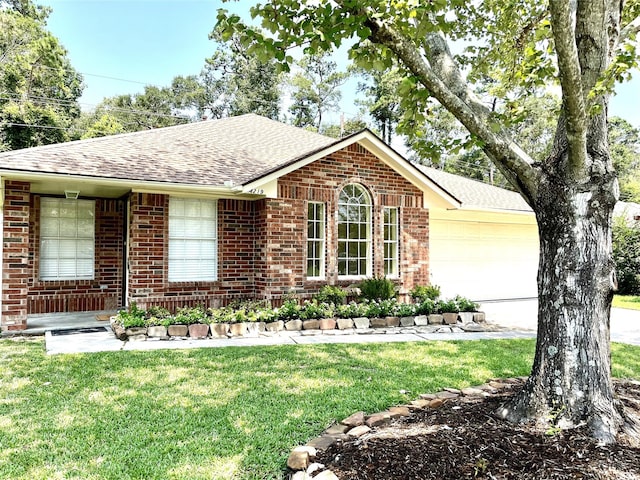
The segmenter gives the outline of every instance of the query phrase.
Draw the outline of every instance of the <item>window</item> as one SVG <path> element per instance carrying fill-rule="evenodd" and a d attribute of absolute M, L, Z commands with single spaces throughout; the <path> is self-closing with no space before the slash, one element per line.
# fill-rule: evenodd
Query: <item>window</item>
<path fill-rule="evenodd" d="M 324 278 L 325 248 L 325 207 L 324 203 L 308 202 L 307 233 L 307 277 Z"/>
<path fill-rule="evenodd" d="M 392 207 L 385 207 L 383 210 L 384 219 L 383 217 L 384 251 L 384 273 L 386 276 L 397 277 L 399 274 L 399 237 L 398 233 L 399 231 L 398 208 Z"/>
<path fill-rule="evenodd" d="M 216 200 L 185 199 L 171 197 L 169 203 L 169 248 L 168 277 L 170 282 L 195 281 L 217 281 L 218 248 L 217 243 L 217 205 Z"/>
<path fill-rule="evenodd" d="M 338 276 L 371 276 L 371 200 L 365 189 L 361 185 L 351 184 L 344 187 L 339 196 L 338 203 Z"/>
<path fill-rule="evenodd" d="M 40 280 L 78 280 L 85 279 L 90 280 L 94 278 L 95 231 L 95 202 L 91 200 L 76 200 L 52 198 L 41 198 L 40 203 Z"/>

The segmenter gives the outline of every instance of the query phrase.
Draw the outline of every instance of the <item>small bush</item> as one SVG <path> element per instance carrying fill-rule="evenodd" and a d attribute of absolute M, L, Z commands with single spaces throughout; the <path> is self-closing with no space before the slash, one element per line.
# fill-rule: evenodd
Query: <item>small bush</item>
<path fill-rule="evenodd" d="M 187 325 L 199 323 L 209 323 L 209 319 L 205 308 L 201 306 L 195 307 L 183 307 L 178 310 L 175 316 L 173 323 Z"/>
<path fill-rule="evenodd" d="M 367 313 L 367 304 L 365 303 L 350 302 L 350 303 L 336 306 L 336 316 L 340 318 L 352 318 L 365 317 Z"/>
<path fill-rule="evenodd" d="M 459 312 L 459 308 L 457 303 L 455 299 L 451 299 L 447 300 L 441 300 L 436 303 L 436 310 L 440 313 L 454 313 Z"/>
<path fill-rule="evenodd" d="M 416 315 L 416 305 L 412 304 L 404 303 L 398 303 L 397 306 L 396 311 L 396 315 L 400 317 L 408 317 Z"/>
<path fill-rule="evenodd" d="M 367 300 L 374 301 L 386 300 L 388 299 L 395 298 L 397 294 L 395 286 L 393 282 L 385 277 L 375 277 L 362 280 L 358 286 L 361 297 Z"/>
<path fill-rule="evenodd" d="M 618 282 L 618 293 L 622 295 L 640 295 L 640 223 L 638 222 L 630 226 L 622 216 L 615 219 L 613 227 L 613 258 L 615 263 Z"/>
<path fill-rule="evenodd" d="M 456 303 L 460 312 L 476 312 L 479 306 L 480 305 L 465 297 L 457 296 L 455 299 Z"/>
<path fill-rule="evenodd" d="M 120 323 L 124 328 L 142 327 L 147 326 L 147 321 L 146 314 L 145 310 L 138 308 L 135 302 L 132 302 L 128 309 L 120 311 L 117 316 Z"/>
<path fill-rule="evenodd" d="M 440 287 L 436 285 L 428 285 L 424 286 L 418 285 L 413 288 L 410 292 L 410 296 L 413 298 L 416 303 L 420 303 L 428 299 L 434 301 L 440 297 L 441 291 Z"/>
<path fill-rule="evenodd" d="M 311 302 L 307 302 L 301 307 L 299 315 L 300 315 L 300 319 L 305 320 L 329 318 L 333 317 L 335 308 L 334 308 L 333 304 L 323 303 L 318 303 L 316 300 Z"/>
<path fill-rule="evenodd" d="M 420 303 L 416 305 L 416 315 L 429 315 L 436 312 L 436 303 L 433 299 L 426 298 Z"/>
<path fill-rule="evenodd" d="M 299 318 L 300 311 L 300 307 L 296 299 L 289 299 L 284 302 L 281 307 L 280 307 L 275 310 L 277 315 L 276 314 L 276 319 L 285 321 Z"/>
<path fill-rule="evenodd" d="M 320 304 L 325 303 L 327 304 L 340 305 L 344 304 L 346 299 L 347 293 L 344 289 L 339 286 L 325 285 L 319 292 L 314 295 L 313 299 L 317 301 Z"/>

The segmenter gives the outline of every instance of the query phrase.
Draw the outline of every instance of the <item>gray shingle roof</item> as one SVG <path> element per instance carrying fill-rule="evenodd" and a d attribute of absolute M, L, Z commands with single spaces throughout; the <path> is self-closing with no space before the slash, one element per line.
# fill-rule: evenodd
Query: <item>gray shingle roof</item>
<path fill-rule="evenodd" d="M 7 170 L 88 176 L 118 179 L 200 185 L 222 186 L 227 180 L 242 185 L 271 171 L 333 144 L 337 140 L 252 114 L 132 133 L 0 153 L 0 168 Z"/>
<path fill-rule="evenodd" d="M 532 212 L 532 210 L 519 193 L 490 185 L 464 177 L 421 165 L 415 165 L 433 181 L 439 185 L 462 203 L 463 208 L 477 208 Z"/>

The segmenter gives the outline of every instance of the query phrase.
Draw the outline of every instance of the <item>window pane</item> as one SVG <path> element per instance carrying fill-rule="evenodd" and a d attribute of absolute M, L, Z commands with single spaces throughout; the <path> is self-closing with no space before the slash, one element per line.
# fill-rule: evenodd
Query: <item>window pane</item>
<path fill-rule="evenodd" d="M 320 277 L 324 275 L 324 203 L 309 202 L 308 206 L 307 229 L 307 276 L 312 277 Z"/>

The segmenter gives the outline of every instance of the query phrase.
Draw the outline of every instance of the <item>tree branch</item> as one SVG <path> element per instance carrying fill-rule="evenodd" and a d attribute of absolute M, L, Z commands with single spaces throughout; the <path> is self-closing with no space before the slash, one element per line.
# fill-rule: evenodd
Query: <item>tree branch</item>
<path fill-rule="evenodd" d="M 432 95 L 471 132 L 484 142 L 484 150 L 494 162 L 499 163 L 499 168 L 521 192 L 529 203 L 533 203 L 537 195 L 537 174 L 532 165 L 533 161 L 504 131 L 494 132 L 491 127 L 490 111 L 482 104 L 468 87 L 454 61 L 444 38 L 435 34 L 429 35 L 427 39 L 428 48 L 427 53 L 431 67 L 427 64 L 413 44 L 391 26 L 369 15 L 367 25 L 372 31 L 371 40 L 392 50 L 408 69 L 419 79 Z"/>
<path fill-rule="evenodd" d="M 577 172 L 586 164 L 587 158 L 586 137 L 587 129 L 586 120 L 587 116 L 577 46 L 575 42 L 575 35 L 571 7 L 573 3 L 565 0 L 549 0 L 552 28 L 558 62 L 559 74 L 564 102 L 563 106 L 565 110 L 569 157 L 572 172 Z"/>

